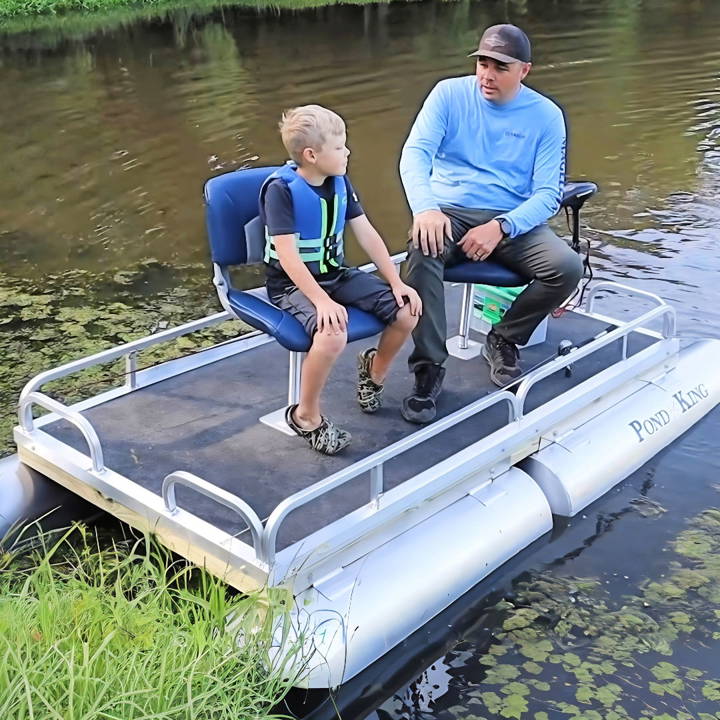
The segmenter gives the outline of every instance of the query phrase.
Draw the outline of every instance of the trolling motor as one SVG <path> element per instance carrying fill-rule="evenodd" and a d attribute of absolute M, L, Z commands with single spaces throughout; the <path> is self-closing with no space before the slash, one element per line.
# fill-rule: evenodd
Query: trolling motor
<path fill-rule="evenodd" d="M 568 225 L 572 216 L 571 226 L 572 236 L 572 246 L 575 251 L 579 253 L 580 251 L 579 217 L 581 208 L 588 199 L 598 192 L 598 188 L 597 184 L 589 181 L 570 181 L 565 184 L 561 203 L 561 207 L 564 207 L 568 216 Z"/>
<path fill-rule="evenodd" d="M 572 248 L 579 254 L 581 253 L 580 244 L 580 211 L 585 202 L 598 192 L 598 184 L 588 181 L 568 181 L 564 186 L 561 207 L 565 209 L 568 226 L 572 234 Z M 587 240 L 585 257 L 583 261 L 583 276 L 587 278 L 584 283 L 580 292 L 580 297 L 576 305 L 581 305 L 585 291 L 589 283 L 593 278 L 593 272 L 590 262 L 590 242 Z M 569 304 L 569 299 L 565 305 Z M 576 294 L 576 290 L 572 297 Z"/>

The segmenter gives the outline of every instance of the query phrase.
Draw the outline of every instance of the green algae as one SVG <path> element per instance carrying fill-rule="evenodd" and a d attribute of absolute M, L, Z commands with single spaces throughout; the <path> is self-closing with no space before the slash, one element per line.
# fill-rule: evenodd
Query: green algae
<path fill-rule="evenodd" d="M 41 282 L 31 282 L 0 273 L 0 341 L 4 350 L 0 368 L 0 456 L 14 451 L 10 430 L 16 423 L 17 399 L 25 383 L 39 373 L 77 359 L 219 311 L 217 300 L 199 266 L 169 267 L 149 258 L 136 268 L 118 273 L 96 274 L 77 270 L 44 277 Z M 44 391 L 65 403 L 72 403 L 124 383 L 125 368 L 122 360 L 89 369 L 48 384 Z M 138 367 L 142 368 L 180 356 L 194 353 L 247 331 L 247 327 L 236 321 L 229 322 L 165 343 L 138 355 Z"/>
<path fill-rule="evenodd" d="M 658 579 L 641 582 L 633 593 L 616 602 L 598 580 L 537 575 L 516 584 L 513 595 L 504 599 L 493 608 L 501 615 L 494 642 L 478 660 L 487 670 L 480 684 L 466 690 L 465 705 L 452 708 L 452 715 L 462 720 L 509 718 L 541 720 L 644 720 L 720 720 L 720 669 L 715 673 L 675 659 L 680 649 L 705 646 L 720 638 L 720 509 L 708 509 L 692 520 L 667 547 L 668 566 Z"/>

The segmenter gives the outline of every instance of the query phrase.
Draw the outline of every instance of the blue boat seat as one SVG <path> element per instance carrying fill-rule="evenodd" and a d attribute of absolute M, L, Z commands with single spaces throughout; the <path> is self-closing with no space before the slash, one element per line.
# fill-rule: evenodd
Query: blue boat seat
<path fill-rule="evenodd" d="M 480 351 L 478 344 L 469 340 L 471 318 L 473 307 L 473 284 L 482 284 L 500 287 L 518 287 L 526 284 L 530 280 L 493 261 L 471 261 L 467 260 L 445 268 L 444 273 L 444 281 L 465 284 L 461 305 L 459 334 L 447 340 L 448 350 L 451 355 L 463 359 L 468 359 L 477 356 Z M 598 188 L 595 183 L 587 181 L 570 181 L 565 184 L 561 200 L 560 207 L 572 213 L 572 226 L 573 248 L 579 251 L 579 212 L 585 202 L 597 192 Z"/>
<path fill-rule="evenodd" d="M 232 266 L 255 264 L 262 261 L 264 246 L 264 233 L 257 220 L 259 192 L 264 181 L 278 167 L 259 167 L 230 172 L 209 179 L 204 186 L 206 225 L 214 271 L 214 281 L 221 305 L 236 318 L 273 337 L 290 352 L 290 377 L 288 391 L 288 405 L 298 401 L 301 354 L 309 350 L 312 340 L 302 325 L 294 316 L 271 303 L 264 288 L 243 290 L 233 287 L 230 272 Z M 382 331 L 385 326 L 377 317 L 354 307 L 348 307 L 348 342 L 372 336 Z M 285 432 L 290 432 L 283 420 L 283 411 L 280 410 L 260 419 Z"/>
<path fill-rule="evenodd" d="M 265 167 L 235 171 L 211 178 L 206 182 L 204 190 L 207 229 L 212 260 L 216 268 L 216 284 L 222 305 L 237 318 L 277 339 L 282 346 L 292 352 L 306 352 L 310 348 L 312 340 L 295 317 L 271 303 L 264 288 L 248 291 L 235 288 L 231 284 L 229 270 L 231 266 L 251 264 L 261 261 L 263 247 L 258 245 L 258 239 L 247 227 L 258 215 L 258 195 L 263 182 L 278 167 Z M 371 337 L 384 329 L 383 324 L 377 317 L 351 306 L 348 310 L 348 341 Z"/>
<path fill-rule="evenodd" d="M 271 303 L 265 288 L 257 288 L 246 292 L 232 288 L 227 295 L 234 315 L 255 328 L 263 331 L 275 338 L 287 350 L 297 352 L 305 352 L 310 349 L 311 340 L 301 323 L 292 315 Z M 382 331 L 386 327 L 377 317 L 352 306 L 348 306 L 348 324 L 347 328 L 348 342 L 370 337 Z"/>

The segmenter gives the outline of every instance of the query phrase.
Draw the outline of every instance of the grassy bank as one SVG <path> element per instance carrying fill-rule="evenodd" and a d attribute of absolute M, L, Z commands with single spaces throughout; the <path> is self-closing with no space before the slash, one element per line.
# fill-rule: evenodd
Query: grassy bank
<path fill-rule="evenodd" d="M 270 618 L 259 599 L 231 595 L 224 584 L 210 575 L 174 560 L 154 542 L 130 540 L 100 551 L 97 537 L 78 526 L 50 546 L 19 554 L 0 549 L 0 717 L 7 719 L 59 720 L 122 719 L 188 720 L 196 718 L 268 720 L 281 717 L 271 711 L 287 690 L 279 669 L 269 672 Z M 233 631 L 226 630 L 231 617 Z"/>
<path fill-rule="evenodd" d="M 281 9 L 299 9 L 340 4 L 365 4 L 371 0 L 292 0 L 224 0 L 118 0 L 0 0 L 0 30 L 13 30 L 23 26 L 23 23 L 13 24 L 7 22 L 11 19 L 32 18 L 38 16 L 52 16 L 79 15 L 73 21 L 80 22 L 90 14 L 110 14 L 118 10 L 124 10 L 130 15 L 137 17 L 148 17 L 160 16 L 168 11 L 185 9 L 201 11 L 208 11 L 217 7 L 243 7 L 274 10 Z"/>

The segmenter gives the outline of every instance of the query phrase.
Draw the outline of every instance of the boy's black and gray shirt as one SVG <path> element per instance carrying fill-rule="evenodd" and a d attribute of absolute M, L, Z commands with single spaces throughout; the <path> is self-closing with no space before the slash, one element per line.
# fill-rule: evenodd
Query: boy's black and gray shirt
<path fill-rule="evenodd" d="M 260 210 L 260 221 L 267 227 L 269 235 L 273 236 L 289 234 L 295 234 L 297 230 L 291 194 L 286 184 L 281 179 L 275 179 L 268 184 Z M 319 186 L 310 186 L 318 195 L 327 202 L 329 214 L 327 226 L 332 227 L 334 223 L 332 198 L 334 191 L 334 177 L 330 176 Z M 347 207 L 345 219 L 347 221 L 364 214 L 356 193 L 347 175 L 344 176 L 347 193 Z M 265 263 L 267 281 L 275 287 L 288 286 L 293 284 L 285 272 L 276 264 Z M 340 271 L 333 269 L 317 279 L 331 279 Z"/>

